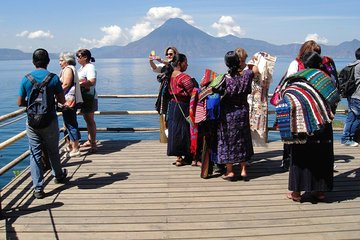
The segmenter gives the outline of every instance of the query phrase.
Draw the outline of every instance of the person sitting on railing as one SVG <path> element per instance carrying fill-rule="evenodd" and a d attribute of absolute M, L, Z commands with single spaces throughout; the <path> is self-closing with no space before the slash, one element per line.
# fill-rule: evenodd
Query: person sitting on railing
<path fill-rule="evenodd" d="M 66 179 L 67 173 L 66 169 L 62 169 L 60 160 L 59 149 L 59 132 L 58 119 L 56 113 L 54 95 L 58 103 L 65 104 L 65 98 L 61 83 L 57 75 L 53 73 L 53 76 L 45 86 L 46 88 L 46 94 L 38 94 L 38 97 L 33 101 L 46 101 L 49 110 L 46 116 L 45 123 L 38 127 L 34 127 L 34 125 L 29 122 L 29 112 L 28 113 L 28 120 L 26 126 L 29 143 L 30 153 L 31 151 L 30 160 L 31 175 L 33 183 L 33 193 L 34 197 L 40 199 L 45 197 L 43 175 L 44 171 L 42 161 L 42 147 L 46 149 L 52 170 L 52 172 L 55 177 L 55 183 L 64 183 Z M 35 81 L 38 85 L 50 76 L 47 67 L 50 61 L 48 53 L 45 49 L 36 49 L 33 54 L 33 63 L 36 69 L 22 79 L 17 102 L 18 106 L 28 106 L 27 101 L 31 103 L 33 99 L 29 99 L 32 94 L 33 85 L 34 85 L 30 78 Z M 42 99 L 40 95 L 48 97 Z"/>

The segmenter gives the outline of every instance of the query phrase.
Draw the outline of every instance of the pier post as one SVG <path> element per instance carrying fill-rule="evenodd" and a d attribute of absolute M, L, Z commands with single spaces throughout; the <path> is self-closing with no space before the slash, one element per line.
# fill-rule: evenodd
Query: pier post
<path fill-rule="evenodd" d="M 164 114 L 160 114 L 160 140 L 161 143 L 167 143 L 167 137 L 165 133 L 165 128 L 166 130 L 165 123 L 165 116 Z"/>

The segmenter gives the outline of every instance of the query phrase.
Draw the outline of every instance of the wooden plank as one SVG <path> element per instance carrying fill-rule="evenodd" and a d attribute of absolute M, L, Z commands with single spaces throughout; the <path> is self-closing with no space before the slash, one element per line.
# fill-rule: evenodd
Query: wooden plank
<path fill-rule="evenodd" d="M 53 177 L 46 175 L 46 186 L 47 198 L 38 200 L 32 197 L 29 173 L 24 173 L 2 190 L 2 202 L 6 219 L 7 237 L 21 239 L 213 239 L 301 239 L 305 238 L 320 239 L 357 239 L 360 235 L 360 194 L 359 153 L 356 148 L 345 147 L 335 142 L 336 167 L 334 191 L 328 194 L 328 202 L 316 204 L 309 202 L 299 204 L 286 199 L 288 173 L 281 170 L 279 166 L 282 152 L 282 142 L 272 142 L 266 147 L 255 147 L 256 154 L 250 164 L 248 170 L 251 182 L 226 182 L 218 177 L 205 180 L 199 177 L 200 168 L 191 166 L 177 167 L 172 165 L 174 157 L 166 157 L 166 144 L 161 144 L 157 140 L 145 141 L 99 141 L 99 153 L 90 155 L 84 154 L 81 158 L 64 159 L 64 164 L 69 171 L 70 181 L 64 185 L 53 184 Z"/>

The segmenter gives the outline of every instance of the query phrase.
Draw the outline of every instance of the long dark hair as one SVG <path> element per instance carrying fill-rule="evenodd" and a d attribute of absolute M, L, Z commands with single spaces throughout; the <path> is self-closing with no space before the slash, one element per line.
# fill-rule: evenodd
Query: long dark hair
<path fill-rule="evenodd" d="M 235 51 L 230 51 L 225 54 L 224 59 L 225 63 L 228 68 L 228 73 L 233 77 L 239 73 L 239 70 L 238 72 L 240 65 L 240 60 L 238 56 Z"/>
<path fill-rule="evenodd" d="M 77 57 L 79 55 L 83 57 L 87 57 L 85 58 L 89 61 L 87 62 L 95 62 L 95 58 L 93 56 L 92 58 L 91 52 L 87 49 L 79 49 L 76 53 Z"/>
<path fill-rule="evenodd" d="M 171 60 L 171 65 L 174 67 L 176 67 L 178 64 L 183 62 L 187 60 L 187 58 L 185 54 L 179 53 L 177 54 L 175 54 L 172 61 Z"/>

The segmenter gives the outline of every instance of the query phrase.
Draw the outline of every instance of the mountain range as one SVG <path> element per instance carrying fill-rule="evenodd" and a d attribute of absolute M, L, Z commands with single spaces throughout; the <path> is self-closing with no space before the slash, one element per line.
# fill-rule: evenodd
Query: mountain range
<path fill-rule="evenodd" d="M 301 44 L 294 43 L 290 44 L 278 45 L 272 44 L 265 41 L 246 38 L 240 38 L 232 35 L 228 35 L 223 37 L 214 37 L 178 18 L 173 18 L 168 20 L 162 25 L 144 37 L 136 41 L 130 43 L 125 46 L 108 46 L 90 49 L 94 58 L 128 58 L 147 57 L 151 50 L 155 50 L 158 56 L 164 56 L 164 50 L 169 46 L 176 46 L 179 51 L 191 57 L 223 57 L 225 53 L 238 47 L 242 47 L 247 51 L 249 56 L 252 56 L 255 52 L 264 51 L 276 56 L 296 56 Z M 360 47 L 360 41 L 356 39 L 351 41 L 347 41 L 335 46 L 321 44 L 322 50 L 322 54 L 336 58 L 353 58 L 355 50 Z M 31 58 L 31 53 L 27 53 L 14 49 L 0 49 L 0 60 L 27 59 Z M 53 53 L 51 57 L 58 57 L 58 53 Z"/>

